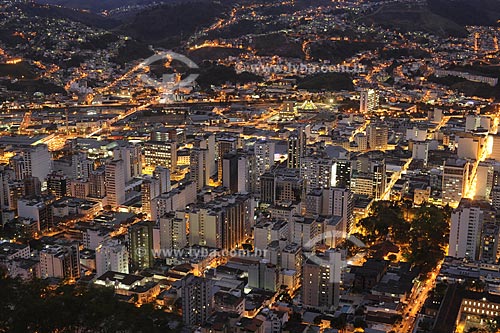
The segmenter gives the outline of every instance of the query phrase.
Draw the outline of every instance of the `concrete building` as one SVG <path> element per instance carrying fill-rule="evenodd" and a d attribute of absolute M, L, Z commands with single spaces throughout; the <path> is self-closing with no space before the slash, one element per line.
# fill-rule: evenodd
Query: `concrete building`
<path fill-rule="evenodd" d="M 274 141 L 268 140 L 258 140 L 254 146 L 255 163 L 256 183 L 256 188 L 257 192 L 260 192 L 260 176 L 270 169 L 274 164 L 274 159 L 276 144 Z"/>
<path fill-rule="evenodd" d="M 388 128 L 386 124 L 380 123 L 372 123 L 368 128 L 368 142 L 370 150 L 386 150 L 388 142 Z"/>
<path fill-rule="evenodd" d="M 254 249 L 266 249 L 269 244 L 273 241 L 283 239 L 287 239 L 289 234 L 289 227 L 287 221 L 283 220 L 267 219 L 263 219 L 256 224 L 253 229 Z"/>
<path fill-rule="evenodd" d="M 105 165 L 105 178 L 106 186 L 107 204 L 116 209 L 125 202 L 125 168 L 123 160 L 115 160 L 110 162 Z"/>
<path fill-rule="evenodd" d="M 36 222 L 38 227 L 38 231 L 45 231 L 53 226 L 53 217 L 52 208 L 49 204 L 53 201 L 54 197 L 36 197 L 38 198 L 26 199 L 21 199 L 17 200 L 17 211 L 19 217 L 31 219 Z"/>
<path fill-rule="evenodd" d="M 487 161 L 482 161 L 478 165 L 476 173 L 476 180 L 474 200 L 490 200 L 492 190 L 494 181 L 494 166 Z"/>
<path fill-rule="evenodd" d="M 323 190 L 322 206 L 321 215 L 328 216 L 337 216 L 342 218 L 342 226 L 341 230 L 344 236 L 345 235 L 349 234 L 354 221 L 354 199 L 353 194 L 350 190 L 346 189 L 338 188 L 329 188 Z"/>
<path fill-rule="evenodd" d="M 237 194 L 219 197 L 208 203 L 198 205 L 192 208 L 189 213 L 189 222 L 190 226 L 189 245 L 200 245 L 229 250 L 241 247 L 242 243 L 251 236 L 251 229 L 254 223 L 253 218 L 254 210 L 252 197 L 248 195 Z"/>
<path fill-rule="evenodd" d="M 424 163 L 424 165 L 427 165 L 428 160 L 429 148 L 429 143 L 424 141 L 425 142 L 413 142 L 412 146 L 412 158 L 415 160 L 422 160 Z"/>
<path fill-rule="evenodd" d="M 360 113 L 365 114 L 374 112 L 378 110 L 379 106 L 379 96 L 377 92 L 373 89 L 363 89 L 360 93 Z"/>
<path fill-rule="evenodd" d="M 139 178 L 142 174 L 142 154 L 140 145 L 136 145 L 128 143 L 121 145 L 119 145 L 112 150 L 114 160 L 122 160 L 124 165 L 124 171 L 125 183 L 129 182 L 134 178 Z"/>
<path fill-rule="evenodd" d="M 61 172 L 53 172 L 47 176 L 47 187 L 49 192 L 54 195 L 56 199 L 59 199 L 67 195 L 68 179 L 68 177 Z"/>
<path fill-rule="evenodd" d="M 101 276 L 108 271 L 112 271 L 120 273 L 129 274 L 129 254 L 125 245 L 119 242 L 118 240 L 111 239 L 104 242 L 96 248 L 96 273 L 97 277 Z"/>
<path fill-rule="evenodd" d="M 289 223 L 289 228 L 290 234 L 289 238 L 290 242 L 298 244 L 308 251 L 312 250 L 316 246 L 315 237 L 320 234 L 321 230 L 318 221 L 314 218 L 305 217 L 297 215 L 292 218 L 293 219 Z"/>
<path fill-rule="evenodd" d="M 157 141 L 148 141 L 144 143 L 143 151 L 144 153 L 144 160 L 146 167 L 152 167 L 161 166 L 167 168 L 173 173 L 177 168 L 177 143 L 174 141 L 161 142 Z"/>
<path fill-rule="evenodd" d="M 197 192 L 209 184 L 210 176 L 210 170 L 209 165 L 214 162 L 209 162 L 208 157 L 209 150 L 205 149 L 193 148 L 190 153 L 190 178 L 196 185 Z"/>
<path fill-rule="evenodd" d="M 223 156 L 222 165 L 222 185 L 227 188 L 228 188 L 231 193 L 248 193 L 250 189 L 250 174 L 251 170 L 250 165 L 250 156 L 244 153 L 234 151 L 228 153 Z"/>
<path fill-rule="evenodd" d="M 237 150 L 239 145 L 238 138 L 231 136 L 222 136 L 216 138 L 217 158 L 217 173 L 218 177 L 217 178 L 220 183 L 223 179 L 223 158 L 226 154 Z"/>
<path fill-rule="evenodd" d="M 190 274 L 186 278 L 182 279 L 182 286 L 181 290 L 182 298 L 183 320 L 184 324 L 189 327 L 198 326 L 204 324 L 212 313 L 214 304 L 213 287 L 213 281 L 205 278 L 194 276 Z"/>
<path fill-rule="evenodd" d="M 142 270 L 153 266 L 154 257 L 153 248 L 153 223 L 145 221 L 132 225 L 128 230 L 128 246 L 130 270 L 134 272 L 138 270 Z"/>
<path fill-rule="evenodd" d="M 151 204 L 154 199 L 161 195 L 161 188 L 160 190 L 161 185 L 160 180 L 155 178 L 151 176 L 145 176 L 141 184 L 141 196 L 142 212 L 147 215 L 148 218 L 151 218 Z"/>
<path fill-rule="evenodd" d="M 151 221 L 158 221 L 158 219 L 168 213 L 180 210 L 184 210 L 186 206 L 196 202 L 197 197 L 196 184 L 193 182 L 188 182 L 184 184 L 177 187 L 168 192 L 162 194 L 158 197 L 154 198 L 151 204 Z"/>
<path fill-rule="evenodd" d="M 186 213 L 182 211 L 175 212 L 169 213 L 161 217 L 159 221 L 160 237 L 160 250 L 178 250 L 183 248 L 188 245 L 187 240 L 187 226 Z"/>
<path fill-rule="evenodd" d="M 326 252 L 324 257 L 318 260 L 306 260 L 303 265 L 302 281 L 302 303 L 307 307 L 316 308 L 320 310 L 326 310 L 337 309 L 340 298 L 341 264 L 341 254 L 330 250 Z"/>
<path fill-rule="evenodd" d="M 405 139 L 408 141 L 421 142 L 426 141 L 427 137 L 427 129 L 421 129 L 415 126 L 413 128 L 409 129 L 406 130 L 406 134 Z"/>
<path fill-rule="evenodd" d="M 53 245 L 46 245 L 40 252 L 40 262 L 41 278 L 48 278 L 52 277 L 64 279 L 78 279 L 80 276 L 80 265 L 79 248 L 78 243 L 69 243 L 66 245 L 57 244 Z"/>
<path fill-rule="evenodd" d="M 461 159 L 449 159 L 444 162 L 443 168 L 442 185 L 442 200 L 443 204 L 448 204 L 451 206 L 456 207 L 467 190 L 467 185 L 469 178 L 469 162 Z"/>
<path fill-rule="evenodd" d="M 279 276 L 277 266 L 268 262 L 265 260 L 261 260 L 249 265 L 248 270 L 248 287 L 255 288 L 272 291 L 277 291 L 279 287 L 278 283 L 279 281 Z"/>
<path fill-rule="evenodd" d="M 494 221 L 494 215 L 490 206 L 487 202 L 481 201 L 473 201 L 469 199 L 462 199 L 458 207 L 453 212 L 451 216 L 451 225 L 450 230 L 448 255 L 457 258 L 466 258 L 472 260 L 479 260 L 482 235 L 483 224 L 487 222 Z"/>
<path fill-rule="evenodd" d="M 305 153 L 306 148 L 307 140 L 303 127 L 300 127 L 290 135 L 288 139 L 288 151 L 287 149 L 288 156 L 287 163 L 287 167 L 293 169 L 299 169 L 301 165 L 301 160 Z"/>

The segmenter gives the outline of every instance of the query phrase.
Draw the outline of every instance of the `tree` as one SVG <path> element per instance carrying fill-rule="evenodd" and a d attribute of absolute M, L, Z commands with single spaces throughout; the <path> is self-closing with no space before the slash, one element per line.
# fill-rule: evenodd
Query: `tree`
<path fill-rule="evenodd" d="M 347 325 L 347 315 L 343 313 L 338 316 L 331 321 L 331 327 L 337 329 L 341 332 L 345 332 L 344 331 Z"/>
<path fill-rule="evenodd" d="M 445 255 L 445 247 L 448 241 L 449 229 L 449 218 L 444 210 L 432 205 L 420 207 L 417 211 L 414 218 L 411 223 L 411 228 L 409 233 L 410 243 L 410 251 L 409 258 L 412 263 L 421 267 L 423 272 L 427 272 L 433 268 Z"/>
<path fill-rule="evenodd" d="M 367 326 L 366 322 L 361 318 L 357 317 L 359 318 L 355 318 L 354 323 L 354 327 L 357 328 L 366 328 Z"/>
<path fill-rule="evenodd" d="M 113 289 L 98 287 L 90 287 L 79 285 L 61 285 L 55 288 L 48 285 L 45 281 L 39 280 L 25 283 L 19 280 L 7 278 L 0 278 L 0 332 L 117 332 L 171 332 L 168 323 L 174 321 L 181 322 L 178 317 L 155 309 L 151 306 L 144 306 L 138 309 L 132 304 L 122 302 L 115 298 Z"/>
<path fill-rule="evenodd" d="M 377 240 L 382 240 L 389 234 L 391 234 L 395 243 L 400 244 L 408 243 L 408 233 L 410 228 L 410 224 L 406 222 L 403 216 L 403 212 L 401 207 L 399 204 L 389 201 L 379 201 L 372 204 L 371 215 L 359 221 L 360 225 L 364 230 L 367 236 L 371 236 Z"/>

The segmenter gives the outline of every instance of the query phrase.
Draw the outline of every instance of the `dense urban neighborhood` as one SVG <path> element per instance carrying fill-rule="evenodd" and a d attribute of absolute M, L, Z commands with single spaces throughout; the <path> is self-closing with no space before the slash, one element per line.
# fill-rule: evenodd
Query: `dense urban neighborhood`
<path fill-rule="evenodd" d="M 0 332 L 42 332 L 365 333 L 500 333 L 500 49 L 500 0 L 227 0 L 105 0 L 0 0 Z"/>

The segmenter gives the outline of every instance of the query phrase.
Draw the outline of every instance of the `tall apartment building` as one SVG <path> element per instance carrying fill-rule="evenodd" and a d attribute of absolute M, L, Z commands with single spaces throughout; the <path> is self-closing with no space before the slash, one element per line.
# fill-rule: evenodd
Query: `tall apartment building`
<path fill-rule="evenodd" d="M 369 126 L 368 131 L 368 142 L 370 149 L 375 150 L 386 150 L 388 143 L 388 128 L 386 124 L 380 123 L 374 123 Z"/>
<path fill-rule="evenodd" d="M 209 161 L 209 150 L 207 149 L 193 148 L 190 153 L 190 178 L 196 185 L 197 191 L 200 191 L 201 189 L 209 184 L 210 174 L 210 169 L 209 164 L 215 161 Z"/>
<path fill-rule="evenodd" d="M 189 222 L 190 226 L 189 245 L 201 245 L 229 250 L 240 247 L 245 240 L 250 237 L 253 224 L 253 201 L 250 195 L 236 194 L 217 198 L 211 202 L 195 206 L 189 213 Z"/>
<path fill-rule="evenodd" d="M 303 263 L 302 280 L 302 302 L 305 306 L 325 310 L 336 309 L 339 303 L 340 297 L 341 265 L 341 256 L 339 252 L 330 250 L 325 252 L 324 256 L 318 260 L 307 260 Z"/>
<path fill-rule="evenodd" d="M 96 271 L 97 277 L 101 276 L 108 271 L 112 271 L 120 273 L 129 274 L 129 254 L 125 245 L 114 239 L 110 239 L 100 244 L 96 249 Z"/>
<path fill-rule="evenodd" d="M 378 110 L 379 106 L 379 97 L 377 92 L 373 89 L 363 89 L 360 94 L 360 113 L 364 114 L 369 113 L 371 113 Z"/>
<path fill-rule="evenodd" d="M 278 269 L 276 265 L 270 263 L 265 260 L 261 260 L 249 265 L 248 270 L 248 286 L 251 288 L 256 288 L 260 289 L 273 291 L 277 291 L 279 287 L 278 282 Z"/>
<path fill-rule="evenodd" d="M 133 272 L 152 267 L 154 259 L 153 246 L 153 222 L 140 222 L 133 225 L 128 229 L 128 246 L 130 270 Z"/>
<path fill-rule="evenodd" d="M 260 176 L 270 169 L 274 164 L 274 156 L 276 147 L 276 143 L 274 141 L 261 139 L 256 142 L 254 146 L 255 164 L 256 182 L 256 191 L 260 193 Z"/>
<path fill-rule="evenodd" d="M 47 187 L 49 192 L 54 195 L 56 199 L 59 199 L 67 195 L 68 179 L 68 177 L 61 172 L 53 172 L 47 176 Z"/>
<path fill-rule="evenodd" d="M 307 188 L 325 188 L 329 187 L 334 186 L 337 181 L 336 175 L 337 171 L 337 166 L 333 159 L 323 157 L 315 155 L 317 156 L 306 156 L 302 158 L 301 163 L 300 173 L 303 178 L 307 184 Z"/>
<path fill-rule="evenodd" d="M 295 215 L 289 223 L 289 230 L 290 234 L 289 238 L 290 242 L 300 245 L 304 250 L 309 251 L 315 248 L 316 243 L 314 238 L 321 233 L 321 228 L 318 222 L 315 218 L 306 217 L 298 215 Z"/>
<path fill-rule="evenodd" d="M 252 168 L 251 167 L 251 158 L 254 157 L 245 153 L 233 151 L 224 155 L 222 162 L 222 185 L 230 190 L 230 193 L 248 193 L 250 190 Z"/>
<path fill-rule="evenodd" d="M 490 204 L 484 201 L 475 201 L 468 199 L 462 199 L 458 207 L 453 212 L 451 216 L 451 220 L 448 255 L 457 258 L 466 258 L 472 260 L 480 260 L 481 246 L 484 239 L 483 234 L 483 227 L 486 223 L 496 221 Z"/>
<path fill-rule="evenodd" d="M 27 199 L 21 199 L 17 200 L 17 208 L 18 216 L 25 218 L 30 218 L 37 222 L 38 227 L 38 231 L 45 231 L 52 227 L 53 227 L 53 215 L 51 203 L 53 202 L 54 198 L 53 196 L 46 196 L 42 197 L 39 197 Z"/>
<path fill-rule="evenodd" d="M 105 167 L 100 166 L 102 167 L 97 168 L 97 169 L 90 172 L 89 177 L 90 189 L 89 187 L 90 192 L 89 196 L 93 197 L 94 198 L 104 198 L 106 195 L 106 176 Z"/>
<path fill-rule="evenodd" d="M 301 158 L 306 154 L 306 149 L 307 139 L 303 127 L 299 127 L 297 130 L 292 133 L 288 139 L 288 152 L 287 167 L 293 169 L 299 169 L 301 165 Z"/>
<path fill-rule="evenodd" d="M 126 198 L 125 193 L 125 175 L 124 162 L 121 160 L 115 160 L 110 162 L 105 165 L 105 180 L 106 184 L 107 204 L 114 208 L 118 207 L 124 203 Z"/>
<path fill-rule="evenodd" d="M 204 133 L 196 137 L 194 143 L 194 148 L 205 150 L 207 151 L 206 156 L 206 166 L 209 177 L 214 175 L 217 171 L 217 159 L 216 144 L 215 135 L 211 133 Z"/>
<path fill-rule="evenodd" d="M 139 178 L 142 174 L 142 155 L 141 146 L 128 143 L 124 145 L 120 145 L 114 148 L 112 152 L 114 160 L 122 160 L 124 165 L 124 174 L 126 183 L 130 182 L 134 178 Z"/>
<path fill-rule="evenodd" d="M 87 154 L 83 153 L 74 153 L 69 156 L 65 156 L 53 161 L 53 170 L 61 173 L 65 175 L 71 179 L 76 179 L 80 178 L 85 179 L 89 178 L 91 170 L 94 170 L 94 164 L 92 160 L 88 159 Z"/>
<path fill-rule="evenodd" d="M 356 162 L 357 166 L 351 177 L 350 187 L 354 194 L 359 194 L 366 195 L 372 198 L 379 199 L 382 197 L 385 192 L 387 183 L 386 166 L 384 159 L 380 159 L 361 157 Z"/>
<path fill-rule="evenodd" d="M 469 162 L 461 159 L 449 159 L 444 162 L 442 180 L 442 198 L 443 204 L 448 204 L 453 207 L 457 206 L 464 195 L 467 188 L 467 184 L 469 180 Z"/>
<path fill-rule="evenodd" d="M 300 170 L 296 169 L 291 169 L 279 167 L 275 167 L 261 176 L 260 202 L 267 204 L 285 205 L 289 203 L 300 203 L 305 197 L 305 191 L 306 187 L 303 179 L 300 175 Z"/>
<path fill-rule="evenodd" d="M 182 211 L 178 211 L 169 213 L 161 217 L 159 221 L 160 237 L 160 247 L 162 250 L 165 249 L 171 250 L 176 249 L 182 249 L 188 245 L 187 240 L 187 226 L 186 213 Z"/>
<path fill-rule="evenodd" d="M 342 227 L 341 229 L 344 234 L 349 234 L 353 225 L 354 219 L 354 198 L 353 194 L 350 190 L 346 189 L 336 188 L 329 188 L 323 190 L 322 206 L 321 215 L 328 216 L 337 216 L 342 218 Z"/>
<path fill-rule="evenodd" d="M 144 159 L 145 165 L 149 167 L 153 167 L 160 166 L 168 168 L 171 172 L 175 172 L 177 165 L 177 143 L 174 141 L 161 142 L 155 141 L 148 141 L 144 143 L 143 151 L 144 153 Z"/>
<path fill-rule="evenodd" d="M 78 279 L 80 276 L 80 256 L 78 243 L 69 243 L 62 245 L 63 244 L 46 245 L 40 252 L 40 263 L 41 277 L 46 278 L 53 277 L 67 279 Z"/>
<path fill-rule="evenodd" d="M 214 305 L 213 285 L 213 281 L 205 278 L 188 275 L 186 278 L 182 279 L 182 290 L 181 288 L 182 297 L 183 321 L 185 325 L 189 327 L 203 325 L 212 313 Z"/>
<path fill-rule="evenodd" d="M 153 199 L 161 195 L 160 180 L 155 178 L 151 176 L 145 176 L 141 184 L 141 194 L 142 212 L 148 216 L 148 218 L 151 218 L 151 204 Z"/>
<path fill-rule="evenodd" d="M 238 149 L 238 138 L 232 137 L 223 136 L 216 139 L 217 159 L 217 169 L 218 181 L 222 183 L 223 177 L 223 157 L 228 153 L 234 151 Z"/>

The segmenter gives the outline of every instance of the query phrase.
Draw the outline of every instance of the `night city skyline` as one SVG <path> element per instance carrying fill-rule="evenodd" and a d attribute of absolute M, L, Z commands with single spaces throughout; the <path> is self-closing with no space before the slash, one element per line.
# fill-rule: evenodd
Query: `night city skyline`
<path fill-rule="evenodd" d="M 500 0 L 134 0 L 0 0 L 0 332 L 18 332 L 347 333 L 500 333 Z"/>

